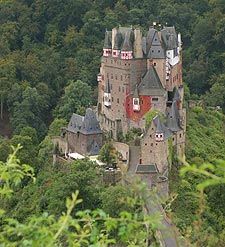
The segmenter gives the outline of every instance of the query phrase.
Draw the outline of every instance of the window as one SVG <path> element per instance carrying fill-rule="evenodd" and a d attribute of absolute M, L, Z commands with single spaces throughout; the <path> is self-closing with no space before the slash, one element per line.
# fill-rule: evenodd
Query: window
<path fill-rule="evenodd" d="M 112 91 L 112 84 L 110 84 L 110 87 Z"/>
<path fill-rule="evenodd" d="M 122 91 L 124 94 L 124 87 L 122 87 Z"/>
<path fill-rule="evenodd" d="M 117 75 L 115 75 L 115 79 L 117 80 Z"/>
<path fill-rule="evenodd" d="M 153 103 L 154 102 L 157 102 L 158 100 L 158 98 L 152 98 Z"/>
<path fill-rule="evenodd" d="M 154 66 L 156 66 L 156 63 L 154 61 Z"/>
<path fill-rule="evenodd" d="M 113 51 L 113 55 L 116 55 L 116 51 Z M 111 59 L 111 61 L 112 61 L 112 60 Z"/>
<path fill-rule="evenodd" d="M 123 76 L 121 74 L 121 82 L 123 80 Z"/>
<path fill-rule="evenodd" d="M 119 98 L 117 98 L 117 103 L 119 103 Z"/>
<path fill-rule="evenodd" d="M 147 143 L 145 143 L 145 146 L 147 146 Z"/>
<path fill-rule="evenodd" d="M 133 101 L 134 106 L 135 105 L 139 105 L 139 99 L 138 98 L 134 98 Z"/>
<path fill-rule="evenodd" d="M 181 139 L 182 135 L 180 132 L 180 137 Z"/>
<path fill-rule="evenodd" d="M 153 143 L 151 143 L 152 148 L 153 147 Z"/>
<path fill-rule="evenodd" d="M 158 50 L 158 53 L 160 53 L 160 50 Z"/>
<path fill-rule="evenodd" d="M 119 87 L 119 93 L 121 90 L 120 85 Z"/>
<path fill-rule="evenodd" d="M 113 96 L 112 98 L 112 103 L 113 101 Z"/>
<path fill-rule="evenodd" d="M 113 79 L 113 74 L 111 74 L 111 79 Z"/>
<path fill-rule="evenodd" d="M 154 50 L 152 50 L 152 53 L 154 53 Z"/>

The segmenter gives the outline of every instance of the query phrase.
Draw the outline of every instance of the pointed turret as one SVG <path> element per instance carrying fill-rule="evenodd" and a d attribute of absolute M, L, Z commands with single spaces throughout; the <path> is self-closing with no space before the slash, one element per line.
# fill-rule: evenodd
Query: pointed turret
<path fill-rule="evenodd" d="M 163 141 L 167 139 L 172 135 L 171 131 L 167 128 L 161 120 L 159 116 L 157 115 L 153 120 L 154 123 L 156 127 L 156 131 L 155 136 L 156 141 Z"/>
<path fill-rule="evenodd" d="M 121 51 L 121 59 L 132 59 L 133 57 L 133 51 L 131 42 L 130 38 L 131 40 L 130 32 L 126 32 L 124 40 Z"/>
<path fill-rule="evenodd" d="M 113 57 L 117 57 L 119 56 L 121 47 L 122 37 L 121 33 L 117 30 L 117 31 L 114 38 L 114 43 L 112 55 Z"/>
<path fill-rule="evenodd" d="M 105 37 L 103 49 L 103 56 L 106 57 L 110 56 L 112 52 L 112 32 L 108 31 L 105 32 Z"/>
<path fill-rule="evenodd" d="M 179 115 L 179 114 L 176 101 L 173 101 L 172 105 L 169 111 L 167 118 L 167 126 L 171 131 L 176 132 L 180 130 L 181 129 L 179 125 L 179 120 L 180 122 Z"/>

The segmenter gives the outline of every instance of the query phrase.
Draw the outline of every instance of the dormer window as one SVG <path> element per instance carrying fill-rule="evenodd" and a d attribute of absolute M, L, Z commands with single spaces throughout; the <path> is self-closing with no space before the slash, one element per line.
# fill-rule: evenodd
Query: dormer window
<path fill-rule="evenodd" d="M 111 54 L 112 50 L 110 49 L 108 49 L 104 48 L 103 51 L 103 56 L 105 57 L 109 57 Z"/>
<path fill-rule="evenodd" d="M 133 52 L 131 51 L 121 51 L 121 59 L 126 60 L 132 59 L 133 57 Z"/>
<path fill-rule="evenodd" d="M 113 50 L 112 56 L 114 57 L 118 57 L 120 53 L 120 50 Z"/>
<path fill-rule="evenodd" d="M 155 139 L 158 143 L 159 142 L 164 140 L 164 134 L 162 133 L 156 133 L 155 135 Z"/>
<path fill-rule="evenodd" d="M 133 110 L 136 111 L 140 111 L 140 103 L 139 98 L 133 98 Z"/>

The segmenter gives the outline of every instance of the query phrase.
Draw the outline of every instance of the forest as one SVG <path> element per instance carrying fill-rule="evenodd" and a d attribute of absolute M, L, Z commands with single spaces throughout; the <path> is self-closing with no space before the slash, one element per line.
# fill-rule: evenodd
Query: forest
<path fill-rule="evenodd" d="M 154 232 L 157 219 L 149 219 L 143 214 L 138 199 L 143 198 L 143 188 L 134 188 L 129 190 L 126 186 L 118 185 L 111 187 L 104 186 L 99 179 L 99 172 L 91 162 L 79 162 L 66 169 L 52 165 L 52 137 L 60 134 L 60 128 L 66 125 L 72 113 L 83 114 L 86 107 L 97 104 L 97 81 L 96 77 L 99 72 L 105 30 L 121 25 L 139 27 L 145 33 L 154 21 L 169 26 L 175 26 L 177 31 L 181 33 L 183 45 L 183 79 L 185 86 L 185 102 L 187 109 L 187 134 L 186 161 L 197 168 L 184 172 L 181 178 L 179 162 L 175 161 L 170 173 L 170 184 L 171 196 L 165 204 L 169 214 L 182 234 L 192 246 L 224 247 L 225 243 L 225 174 L 224 170 L 225 148 L 225 0 L 145 0 L 141 1 L 129 0 L 69 0 L 65 1 L 53 0 L 49 1 L 39 0 L 0 0 L 0 161 L 0 234 L 0 246 L 48 246 L 59 246 L 63 238 L 67 239 L 68 246 L 109 246 L 115 240 L 127 246 L 143 246 L 144 227 L 143 223 L 150 222 Z M 69 227 L 62 233 L 57 231 L 65 215 L 87 219 L 79 224 L 71 219 L 67 221 Z M 99 223 L 93 224 L 94 233 L 90 236 L 86 232 L 89 218 L 100 219 Z M 69 242 L 72 238 L 69 228 L 77 227 L 78 245 L 73 245 Z M 198 190 L 198 185 L 203 183 L 209 174 L 218 180 L 211 182 L 202 190 Z M 6 165 L 17 171 L 20 175 L 4 173 Z M 188 108 L 189 100 L 201 103 L 199 107 Z M 100 235 L 99 228 L 104 221 L 108 230 Z M 19 143 L 23 147 L 10 156 L 13 151 L 12 146 L 16 148 Z M 40 225 L 50 228 L 45 237 Z M 19 172 L 17 167 L 19 161 L 26 166 Z M 80 215 L 71 210 L 77 203 Z M 75 192 L 72 199 L 65 203 L 72 193 L 79 190 L 79 197 Z M 16 236 L 16 232 L 21 236 L 26 236 L 27 242 Z M 7 178 L 9 180 L 6 187 L 1 181 Z M 128 222 L 126 226 L 121 223 L 121 219 Z M 39 236 L 44 245 L 38 245 Z M 92 213 L 86 210 L 95 210 L 102 209 Z M 132 234 L 138 230 L 141 235 Z M 3 225 L 8 221 L 7 230 Z M 11 237 L 10 232 L 15 232 Z M 37 234 L 31 234 L 37 230 Z"/>

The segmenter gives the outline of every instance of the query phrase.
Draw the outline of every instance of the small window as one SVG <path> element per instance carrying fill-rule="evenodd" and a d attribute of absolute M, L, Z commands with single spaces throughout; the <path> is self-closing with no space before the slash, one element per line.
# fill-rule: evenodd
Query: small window
<path fill-rule="evenodd" d="M 112 98 L 112 103 L 113 101 L 113 96 Z"/>
<path fill-rule="evenodd" d="M 139 105 L 139 99 L 138 98 L 134 98 L 133 102 L 135 106 L 136 105 Z"/>
<path fill-rule="evenodd" d="M 152 148 L 153 147 L 153 143 L 151 143 Z"/>
<path fill-rule="evenodd" d="M 113 79 L 113 74 L 111 74 L 111 79 Z"/>
<path fill-rule="evenodd" d="M 115 79 L 117 80 L 117 75 L 115 75 Z"/>
<path fill-rule="evenodd" d="M 154 102 L 157 102 L 158 100 L 158 98 L 152 98 L 153 103 Z"/>
<path fill-rule="evenodd" d="M 119 103 L 119 98 L 117 98 L 117 103 Z"/>
<path fill-rule="evenodd" d="M 121 90 L 120 85 L 119 87 L 119 93 Z"/>
<path fill-rule="evenodd" d="M 145 143 L 145 146 L 147 146 L 147 143 Z"/>
<path fill-rule="evenodd" d="M 121 74 L 121 82 L 123 80 L 123 76 Z"/>
<path fill-rule="evenodd" d="M 117 52 L 113 51 L 113 55 L 116 55 L 116 53 Z M 112 61 L 112 60 L 111 59 L 111 61 Z"/>
<path fill-rule="evenodd" d="M 156 66 L 156 63 L 154 61 L 154 66 Z"/>
<path fill-rule="evenodd" d="M 158 53 L 160 53 L 160 50 L 158 50 Z"/>
<path fill-rule="evenodd" d="M 122 87 L 122 91 L 124 94 L 124 87 Z"/>
<path fill-rule="evenodd" d="M 182 135 L 180 132 L 180 137 L 181 139 Z"/>
<path fill-rule="evenodd" d="M 154 50 L 152 50 L 152 53 L 154 53 Z"/>

